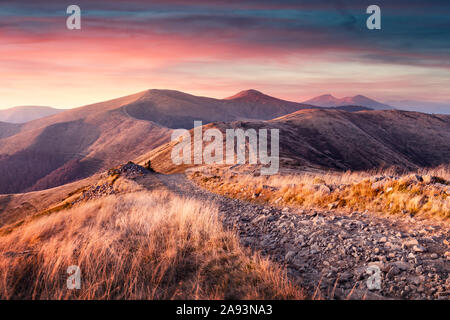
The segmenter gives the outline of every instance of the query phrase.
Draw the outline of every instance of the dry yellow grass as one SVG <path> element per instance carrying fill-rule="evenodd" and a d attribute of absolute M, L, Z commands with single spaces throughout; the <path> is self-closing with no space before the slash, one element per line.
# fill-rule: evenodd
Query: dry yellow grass
<path fill-rule="evenodd" d="M 354 210 L 394 214 L 419 215 L 425 217 L 435 217 L 441 219 L 450 219 L 450 167 L 442 167 L 434 169 L 423 169 L 413 173 L 398 175 L 393 171 L 367 172 L 351 172 L 339 173 L 335 172 L 311 173 L 306 172 L 297 174 L 266 176 L 254 176 L 250 174 L 236 173 L 217 168 L 204 172 L 197 171 L 190 174 L 190 178 L 209 190 L 231 197 L 240 199 L 285 206 L 299 206 L 309 208 Z M 422 177 L 423 181 L 417 180 L 415 175 Z"/>
<path fill-rule="evenodd" d="M 194 200 L 182 198 L 164 191 L 140 192 L 116 196 L 110 196 L 30 221 L 18 227 L 8 234 L 0 236 L 0 298 L 7 299 L 229 299 L 298 299 L 303 297 L 300 289 L 289 282 L 283 270 L 258 256 L 250 254 L 241 247 L 236 236 L 232 232 L 223 230 L 217 216 L 217 208 L 210 204 L 206 205 Z M 67 290 L 67 267 L 75 264 L 81 268 L 81 290 Z"/>

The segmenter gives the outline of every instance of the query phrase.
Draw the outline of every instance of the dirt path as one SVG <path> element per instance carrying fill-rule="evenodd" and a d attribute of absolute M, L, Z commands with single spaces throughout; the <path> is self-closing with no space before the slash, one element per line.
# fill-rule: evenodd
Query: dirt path
<path fill-rule="evenodd" d="M 294 279 L 300 281 L 310 294 L 327 298 L 370 298 L 431 299 L 450 299 L 450 269 L 449 244 L 450 239 L 448 229 L 423 225 L 412 221 L 378 217 L 371 215 L 359 213 L 348 215 L 338 215 L 332 212 L 323 212 L 270 207 L 227 198 L 201 189 L 183 175 L 158 175 L 159 179 L 168 189 L 177 194 L 205 201 L 217 203 L 224 225 L 235 230 L 239 235 L 242 244 L 259 251 L 265 256 L 288 267 L 288 273 Z M 372 290 L 368 290 L 368 268 L 377 273 L 372 279 Z M 377 278 L 380 278 L 381 289 L 376 289 Z"/>

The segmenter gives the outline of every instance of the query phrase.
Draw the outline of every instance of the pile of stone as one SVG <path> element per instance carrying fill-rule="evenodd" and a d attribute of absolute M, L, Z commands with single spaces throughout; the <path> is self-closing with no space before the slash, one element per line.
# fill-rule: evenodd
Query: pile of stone
<path fill-rule="evenodd" d="M 113 186 L 107 182 L 105 182 L 105 183 L 93 186 L 92 185 L 89 189 L 85 190 L 79 198 L 72 202 L 72 206 L 73 205 L 80 202 L 85 201 L 97 199 L 108 195 L 115 194 L 115 192 Z"/>
<path fill-rule="evenodd" d="M 125 176 L 123 177 L 130 178 L 134 178 L 138 176 L 141 176 L 145 174 L 149 173 L 149 170 L 145 168 L 130 161 L 126 164 L 121 166 L 118 168 L 109 170 L 108 172 L 109 176 L 118 175 Z"/>

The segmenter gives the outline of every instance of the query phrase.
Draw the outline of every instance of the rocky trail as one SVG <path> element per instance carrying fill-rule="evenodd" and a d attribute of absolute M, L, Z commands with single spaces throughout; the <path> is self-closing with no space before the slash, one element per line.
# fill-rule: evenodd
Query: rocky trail
<path fill-rule="evenodd" d="M 289 276 L 300 283 L 312 298 L 339 299 L 441 299 L 450 300 L 450 240 L 448 228 L 407 218 L 385 218 L 365 213 L 339 214 L 335 212 L 281 208 L 260 205 L 227 198 L 201 189 L 183 175 L 177 175 L 157 175 L 162 183 L 174 193 L 204 201 L 217 203 L 222 221 L 227 228 L 234 229 L 238 234 L 242 244 L 287 267 Z"/>

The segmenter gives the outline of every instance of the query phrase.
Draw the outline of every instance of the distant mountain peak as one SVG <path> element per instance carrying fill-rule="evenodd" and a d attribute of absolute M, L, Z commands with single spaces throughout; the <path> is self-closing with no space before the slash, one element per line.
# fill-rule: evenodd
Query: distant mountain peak
<path fill-rule="evenodd" d="M 143 94 L 144 98 L 145 96 L 162 95 L 189 95 L 185 93 L 180 91 L 168 89 L 150 89 L 143 92 Z"/>
<path fill-rule="evenodd" d="M 367 101 L 376 102 L 376 101 L 363 95 L 356 95 L 352 97 L 347 97 L 347 99 L 349 99 L 353 101 Z"/>
<path fill-rule="evenodd" d="M 353 106 L 357 106 L 364 107 L 376 110 L 391 110 L 396 108 L 389 105 L 378 102 L 363 95 L 359 94 L 358 95 L 341 98 L 337 98 L 329 94 L 325 94 L 311 99 L 302 103 L 315 105 L 321 107 L 328 107 Z"/>
<path fill-rule="evenodd" d="M 44 106 L 19 106 L 11 108 L 0 110 L 0 122 L 19 123 L 23 123 L 37 119 L 45 117 L 59 113 L 65 110 Z"/>
<path fill-rule="evenodd" d="M 337 99 L 331 94 L 324 94 L 318 97 L 329 98 L 333 98 Z"/>
<path fill-rule="evenodd" d="M 241 91 L 238 93 L 232 96 L 225 98 L 227 100 L 239 99 L 246 98 L 254 99 L 255 98 L 273 98 L 257 90 L 253 89 L 249 89 L 247 90 Z"/>
<path fill-rule="evenodd" d="M 340 100 L 331 94 L 323 94 L 325 95 L 321 95 L 315 98 L 314 99 L 325 102 L 333 103 Z"/>

